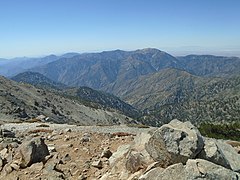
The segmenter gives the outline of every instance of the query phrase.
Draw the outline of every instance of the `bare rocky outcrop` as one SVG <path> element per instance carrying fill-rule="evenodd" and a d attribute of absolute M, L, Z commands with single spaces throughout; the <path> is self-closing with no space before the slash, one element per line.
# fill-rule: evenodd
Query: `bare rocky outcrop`
<path fill-rule="evenodd" d="M 234 149 L 238 142 L 231 142 L 231 146 L 222 140 L 211 139 L 202 137 L 196 128 L 190 122 L 181 122 L 177 120 L 173 121 L 159 128 L 139 129 L 134 129 L 127 127 L 118 127 L 115 131 L 113 126 L 101 127 L 87 127 L 47 124 L 40 127 L 38 123 L 26 124 L 27 129 L 15 127 L 7 126 L 3 126 L 7 129 L 13 129 L 17 138 L 2 137 L 0 156 L 0 179 L 12 179 L 15 177 L 25 180 L 32 178 L 37 179 L 90 179 L 113 180 L 168 180 L 172 179 L 183 180 L 200 179 L 213 180 L 217 179 L 236 180 L 240 177 L 238 170 L 240 164 L 238 160 L 240 156 Z M 52 147 L 56 150 L 48 152 Z M 160 154 L 164 157 L 155 156 Z M 64 141 L 67 137 L 68 141 Z M 21 143 L 14 144 L 19 141 Z"/>
<path fill-rule="evenodd" d="M 238 180 L 240 176 L 240 174 L 223 167 L 202 159 L 189 159 L 185 166 L 181 163 L 174 164 L 170 166 L 165 169 L 161 168 L 157 168 L 153 169 L 140 177 L 139 180 L 168 180 L 172 179 L 185 180 L 189 179 L 190 180 L 195 179 L 212 180 L 219 179 L 234 180 Z"/>
<path fill-rule="evenodd" d="M 204 143 L 204 147 L 202 151 L 199 155 L 198 157 L 202 159 L 205 159 L 214 163 L 222 166 L 237 172 L 240 172 L 240 155 L 236 152 L 232 146 L 226 143 L 221 140 L 212 139 L 208 138 L 205 138 Z"/>
<path fill-rule="evenodd" d="M 201 135 L 197 129 L 189 122 L 182 122 L 175 119 L 168 124 L 163 125 L 157 130 L 156 130 L 152 136 L 146 144 L 146 149 L 147 151 L 155 161 L 158 161 L 166 166 L 176 163 L 186 163 L 187 159 L 195 158 L 202 149 L 203 147 L 203 140 Z"/>

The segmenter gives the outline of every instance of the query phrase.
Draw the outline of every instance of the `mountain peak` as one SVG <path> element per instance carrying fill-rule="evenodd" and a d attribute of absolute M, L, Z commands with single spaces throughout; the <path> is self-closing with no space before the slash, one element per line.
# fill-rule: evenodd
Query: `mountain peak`
<path fill-rule="evenodd" d="M 155 53 L 162 52 L 162 51 L 156 48 L 143 48 L 145 49 L 140 49 L 136 50 L 137 52 L 146 53 Z"/>

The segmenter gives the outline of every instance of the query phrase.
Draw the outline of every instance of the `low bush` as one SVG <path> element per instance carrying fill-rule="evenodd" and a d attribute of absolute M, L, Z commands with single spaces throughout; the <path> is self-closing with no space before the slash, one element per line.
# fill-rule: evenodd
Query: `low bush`
<path fill-rule="evenodd" d="M 222 124 L 204 123 L 200 124 L 199 129 L 202 135 L 207 137 L 219 139 L 228 139 L 238 141 L 240 141 L 240 123 L 235 122 L 235 123 L 226 124 Z"/>

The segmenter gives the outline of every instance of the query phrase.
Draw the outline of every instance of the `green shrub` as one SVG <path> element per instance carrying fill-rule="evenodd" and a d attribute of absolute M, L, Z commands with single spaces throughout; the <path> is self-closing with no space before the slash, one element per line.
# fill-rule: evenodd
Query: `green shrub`
<path fill-rule="evenodd" d="M 228 139 L 233 140 L 240 141 L 240 123 L 236 122 L 235 123 L 227 124 L 220 124 L 204 123 L 200 124 L 199 129 L 202 135 L 207 137 L 219 139 Z"/>

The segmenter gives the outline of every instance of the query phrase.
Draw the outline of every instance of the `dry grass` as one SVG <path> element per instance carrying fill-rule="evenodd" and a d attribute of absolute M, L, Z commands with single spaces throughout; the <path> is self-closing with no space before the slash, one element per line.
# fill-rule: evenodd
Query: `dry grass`
<path fill-rule="evenodd" d="M 151 128 L 147 125 L 141 124 L 127 124 L 128 127 L 143 128 Z"/>
<path fill-rule="evenodd" d="M 49 125 L 47 124 L 41 124 L 39 125 L 35 126 L 37 127 L 49 127 Z"/>
<path fill-rule="evenodd" d="M 119 137 L 130 136 L 136 136 L 136 134 L 129 133 L 125 132 L 117 132 L 112 134 L 111 133 L 111 137 L 117 137 L 115 136 Z"/>
<path fill-rule="evenodd" d="M 34 134 L 43 132 L 46 133 L 51 133 L 54 131 L 50 129 L 34 129 L 36 130 L 32 130 L 27 133 L 32 134 Z"/>
<path fill-rule="evenodd" d="M 30 123 L 43 122 L 41 120 L 34 118 L 32 119 L 31 119 L 24 121 Z"/>
<path fill-rule="evenodd" d="M 235 147 L 240 146 L 240 142 L 236 141 L 227 141 L 226 143 L 232 146 L 233 147 Z"/>

